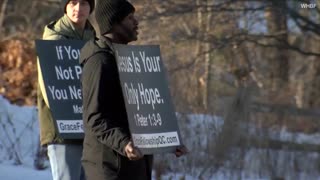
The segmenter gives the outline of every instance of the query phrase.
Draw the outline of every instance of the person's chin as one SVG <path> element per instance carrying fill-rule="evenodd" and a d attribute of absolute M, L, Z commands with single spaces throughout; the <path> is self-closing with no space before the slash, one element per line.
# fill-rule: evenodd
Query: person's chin
<path fill-rule="evenodd" d="M 134 36 L 133 39 L 134 41 L 138 40 L 138 36 Z"/>
<path fill-rule="evenodd" d="M 131 41 L 137 41 L 139 39 L 137 37 L 133 37 Z"/>
<path fill-rule="evenodd" d="M 80 21 L 80 19 L 78 18 L 74 18 L 72 19 L 73 23 L 79 23 Z"/>
<path fill-rule="evenodd" d="M 129 39 L 131 39 L 131 41 L 134 41 L 138 40 L 138 35 L 136 34 L 132 34 Z"/>
<path fill-rule="evenodd" d="M 134 41 L 135 40 L 138 40 L 138 32 L 136 32 L 133 36 Z"/>

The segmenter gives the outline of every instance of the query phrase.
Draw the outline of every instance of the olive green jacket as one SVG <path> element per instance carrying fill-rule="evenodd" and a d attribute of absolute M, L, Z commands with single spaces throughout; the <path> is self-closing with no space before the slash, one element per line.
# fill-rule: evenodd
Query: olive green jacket
<path fill-rule="evenodd" d="M 41 145 L 45 145 L 55 143 L 81 143 L 81 141 L 68 140 L 67 142 L 60 137 L 55 127 L 55 122 L 53 118 L 49 107 L 41 70 L 38 62 L 38 79 L 37 102 L 38 110 L 40 129 L 40 137 Z M 88 40 L 95 37 L 95 32 L 88 20 L 88 22 L 82 34 L 81 31 L 76 29 L 70 19 L 65 15 L 56 21 L 54 21 L 45 26 L 43 36 L 43 40 L 60 40 L 65 39 Z"/>

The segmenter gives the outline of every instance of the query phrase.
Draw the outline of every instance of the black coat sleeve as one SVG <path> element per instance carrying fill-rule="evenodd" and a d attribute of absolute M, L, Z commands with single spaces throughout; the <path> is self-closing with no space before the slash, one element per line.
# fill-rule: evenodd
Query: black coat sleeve
<path fill-rule="evenodd" d="M 82 77 L 83 101 L 83 115 L 85 127 L 85 131 L 89 131 L 89 133 L 96 137 L 98 141 L 111 148 L 123 155 L 125 155 L 124 150 L 125 145 L 129 142 L 131 136 L 130 135 L 123 99 L 116 62 L 113 55 L 105 52 L 101 52 L 90 57 L 87 61 L 83 68 Z"/>

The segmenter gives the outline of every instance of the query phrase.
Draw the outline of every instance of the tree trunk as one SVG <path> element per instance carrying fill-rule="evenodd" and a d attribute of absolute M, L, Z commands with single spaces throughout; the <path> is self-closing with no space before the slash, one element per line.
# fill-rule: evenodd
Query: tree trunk
<path fill-rule="evenodd" d="M 210 81 L 211 59 L 210 55 L 211 49 L 211 43 L 209 42 L 205 42 L 204 47 L 205 56 L 204 71 L 204 76 L 203 74 L 205 85 L 203 88 L 203 105 L 205 110 L 208 110 L 209 101 L 210 91 Z M 212 27 L 211 28 L 212 14 L 212 8 L 209 6 L 212 6 L 212 0 L 207 0 L 207 8 L 206 6 L 207 11 L 205 29 L 205 36 L 208 36 Z M 209 37 L 206 37 L 206 39 L 209 39 Z"/>
<path fill-rule="evenodd" d="M 199 96 L 198 96 L 201 100 L 200 104 L 201 108 L 199 109 L 204 110 L 208 109 L 207 108 L 207 58 L 208 48 L 207 43 L 201 42 L 203 41 L 198 40 L 196 46 L 196 57 L 197 59 L 195 64 L 198 65 L 198 69 L 200 70 L 200 76 L 198 72 L 197 74 L 198 80 L 198 88 Z M 196 0 L 196 4 L 198 8 L 197 11 L 197 23 L 199 31 L 199 32 L 203 32 L 202 37 L 206 37 L 207 33 L 207 29 L 208 17 L 204 12 L 208 10 L 204 8 L 207 6 L 207 1 L 201 0 Z M 204 62 L 206 63 L 202 63 L 202 60 L 206 61 Z"/>
<path fill-rule="evenodd" d="M 313 71 L 313 75 L 311 78 L 311 82 L 309 88 L 310 88 L 308 92 L 307 90 L 306 93 L 310 93 L 305 97 L 309 98 L 307 100 L 307 108 L 319 108 L 320 106 L 320 58 L 318 57 L 314 57 L 313 62 L 313 67 L 312 65 Z M 311 42 L 311 47 L 314 47 L 314 50 L 320 50 L 320 44 L 319 46 L 318 42 Z"/>
<path fill-rule="evenodd" d="M 271 81 L 271 86 L 272 90 L 278 90 L 282 87 L 288 83 L 289 77 L 289 67 L 288 56 L 287 51 L 284 46 L 288 43 L 287 22 L 286 12 L 287 4 L 286 0 L 277 1 L 279 0 L 272 0 L 270 1 L 266 1 L 271 3 L 269 8 L 266 9 L 266 14 L 265 14 L 267 22 L 267 26 L 269 34 L 274 37 L 270 43 L 275 45 L 276 47 L 271 50 L 269 55 L 270 67 L 270 74 L 269 74 Z"/>
<path fill-rule="evenodd" d="M 3 25 L 5 13 L 8 1 L 9 0 L 0 0 L 1 9 L 0 10 L 0 29 L 0 34 L 3 34 L 3 32 L 2 33 L 1 31 L 3 31 Z M 1 37 L 2 35 L 0 35 L 0 39 L 2 39 L 2 37 Z"/>

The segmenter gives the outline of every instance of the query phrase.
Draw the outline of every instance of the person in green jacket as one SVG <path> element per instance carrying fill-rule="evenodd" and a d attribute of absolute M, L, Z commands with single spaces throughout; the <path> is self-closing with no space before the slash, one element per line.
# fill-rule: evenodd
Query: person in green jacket
<path fill-rule="evenodd" d="M 83 139 L 62 139 L 55 128 L 55 120 L 54 120 L 49 107 L 41 70 L 38 62 L 38 89 L 37 100 L 40 130 L 40 142 L 42 147 L 47 147 L 48 153 L 53 179 L 54 180 L 75 180 L 84 179 L 84 172 L 81 166 L 81 160 L 83 145 Z M 93 10 L 95 5 L 93 0 L 62 0 L 61 4 L 65 14 L 59 19 L 50 23 L 44 27 L 43 40 L 60 40 L 64 39 L 77 40 L 88 40 L 95 37 L 95 33 L 94 29 L 88 20 L 90 14 Z"/>

